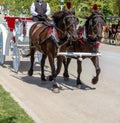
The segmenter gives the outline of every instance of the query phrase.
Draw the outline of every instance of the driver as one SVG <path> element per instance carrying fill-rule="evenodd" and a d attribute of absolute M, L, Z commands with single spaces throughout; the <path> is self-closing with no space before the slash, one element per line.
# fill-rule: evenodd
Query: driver
<path fill-rule="evenodd" d="M 35 0 L 35 2 L 33 2 L 30 8 L 30 11 L 33 17 L 33 21 L 45 21 L 49 18 L 46 16 L 50 15 L 50 7 L 48 3 L 43 1 L 44 0 Z"/>

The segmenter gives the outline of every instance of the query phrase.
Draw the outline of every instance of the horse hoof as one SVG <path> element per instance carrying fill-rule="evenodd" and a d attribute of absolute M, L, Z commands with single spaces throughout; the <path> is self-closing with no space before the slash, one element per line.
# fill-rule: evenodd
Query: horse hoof
<path fill-rule="evenodd" d="M 42 82 L 43 81 L 46 81 L 45 77 L 41 77 Z"/>
<path fill-rule="evenodd" d="M 49 81 L 49 76 L 46 76 L 45 80 L 46 78 L 46 81 Z"/>
<path fill-rule="evenodd" d="M 31 72 L 32 71 L 28 71 L 28 75 L 31 76 L 33 75 L 33 71 Z"/>
<path fill-rule="evenodd" d="M 98 80 L 95 76 L 92 80 L 92 84 L 97 84 Z"/>
<path fill-rule="evenodd" d="M 53 79 L 53 77 L 51 76 L 47 76 L 46 79 L 48 81 L 52 81 Z"/>
<path fill-rule="evenodd" d="M 81 84 L 77 84 L 77 88 L 80 89 L 81 88 Z"/>
<path fill-rule="evenodd" d="M 60 92 L 59 88 L 54 88 L 51 90 L 55 93 L 60 93 Z"/>
<path fill-rule="evenodd" d="M 67 81 L 70 79 L 68 77 L 64 77 L 64 80 Z"/>

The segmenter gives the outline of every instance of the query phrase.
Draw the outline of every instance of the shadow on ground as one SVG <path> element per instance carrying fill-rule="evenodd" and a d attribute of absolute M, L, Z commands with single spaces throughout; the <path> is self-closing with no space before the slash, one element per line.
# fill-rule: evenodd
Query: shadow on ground
<path fill-rule="evenodd" d="M 18 74 L 13 74 L 12 76 L 17 79 L 21 80 L 21 82 L 25 82 L 29 84 L 33 84 L 43 88 L 45 88 L 49 90 L 53 89 L 52 88 L 53 82 L 51 81 L 42 81 L 40 78 L 41 74 L 40 76 L 41 72 L 40 73 L 41 68 L 40 66 L 37 62 L 34 66 L 34 72 L 38 71 L 37 72 L 37 76 L 34 76 L 35 75 L 33 72 L 33 76 L 27 76 L 29 75 L 27 75 L 27 71 L 28 71 L 30 66 L 30 62 L 28 61 L 21 61 L 20 66 L 19 72 L 23 74 L 23 76 Z M 68 81 L 65 81 L 63 77 L 58 75 L 56 79 L 56 80 L 59 85 L 61 90 L 78 90 L 78 88 L 76 86 L 76 79 L 77 79 L 75 75 L 71 74 L 69 75 L 73 78 L 69 78 Z M 90 87 L 90 86 L 83 83 L 80 88 L 80 89 L 85 90 L 94 90 L 95 88 Z M 50 76 L 50 71 L 49 66 L 45 65 L 45 73 L 47 72 L 48 74 L 46 75 L 47 77 L 49 73 Z M 12 61 L 6 61 L 6 63 L 8 66 L 8 68 L 11 68 L 12 66 Z"/>

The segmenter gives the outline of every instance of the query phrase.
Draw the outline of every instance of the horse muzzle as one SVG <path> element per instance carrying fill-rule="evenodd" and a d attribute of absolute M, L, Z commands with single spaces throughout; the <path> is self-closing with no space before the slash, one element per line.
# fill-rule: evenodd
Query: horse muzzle
<path fill-rule="evenodd" d="M 79 35 L 71 35 L 69 38 L 71 39 L 69 40 L 76 41 L 79 39 L 78 36 Z"/>

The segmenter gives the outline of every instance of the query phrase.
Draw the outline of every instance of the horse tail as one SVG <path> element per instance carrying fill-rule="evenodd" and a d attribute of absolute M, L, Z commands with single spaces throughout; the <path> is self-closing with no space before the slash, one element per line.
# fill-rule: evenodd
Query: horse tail
<path fill-rule="evenodd" d="M 34 29 L 37 25 L 37 23 L 36 23 L 32 25 L 29 32 L 29 46 L 31 47 L 33 45 L 32 40 L 32 33 Z"/>
<path fill-rule="evenodd" d="M 36 23 L 32 25 L 29 32 L 29 50 L 25 51 L 25 53 L 22 53 L 23 57 L 28 57 L 32 54 L 30 53 L 31 51 L 32 46 L 33 48 L 32 37 L 32 33 L 37 24 L 38 23 Z"/>

